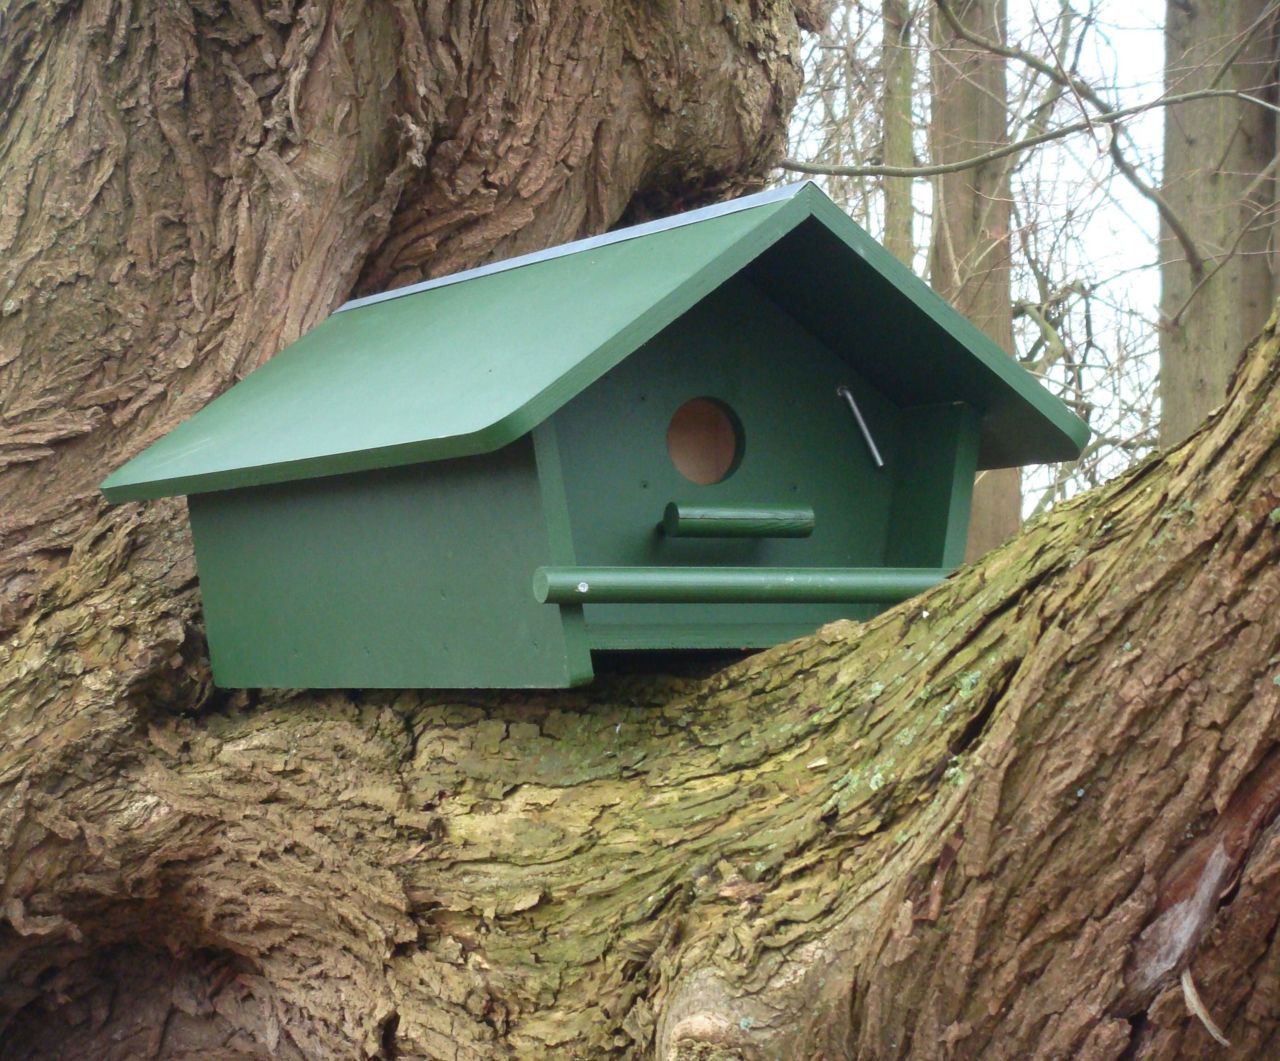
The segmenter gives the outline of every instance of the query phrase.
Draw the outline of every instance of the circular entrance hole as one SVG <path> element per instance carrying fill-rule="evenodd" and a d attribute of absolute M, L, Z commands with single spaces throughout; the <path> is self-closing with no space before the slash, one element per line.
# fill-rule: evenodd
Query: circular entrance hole
<path fill-rule="evenodd" d="M 743 443 L 741 424 L 737 417 L 727 405 L 715 399 L 700 397 L 686 402 L 677 409 L 670 422 L 666 437 L 668 452 L 675 467 L 685 478 L 698 485 L 710 485 L 721 481 L 734 471 L 741 458 Z"/>

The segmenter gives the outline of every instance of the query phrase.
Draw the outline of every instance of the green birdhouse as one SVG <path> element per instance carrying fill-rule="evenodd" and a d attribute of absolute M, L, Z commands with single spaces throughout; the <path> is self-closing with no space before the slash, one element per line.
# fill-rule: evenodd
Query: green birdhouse
<path fill-rule="evenodd" d="M 109 477 L 101 488 L 112 503 L 187 494 L 214 676 L 225 687 L 563 687 L 591 680 L 593 653 L 610 650 L 761 647 L 801 635 L 837 617 L 864 618 L 933 584 L 962 561 L 975 470 L 1076 458 L 1089 434 L 1081 421 L 810 184 L 806 182 L 352 302 Z"/>

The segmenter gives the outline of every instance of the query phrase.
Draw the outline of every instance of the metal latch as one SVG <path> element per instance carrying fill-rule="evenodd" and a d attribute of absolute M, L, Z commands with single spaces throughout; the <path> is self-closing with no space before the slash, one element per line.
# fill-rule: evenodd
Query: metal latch
<path fill-rule="evenodd" d="M 884 462 L 862 414 L 851 391 L 847 386 L 842 384 L 836 388 L 836 394 L 847 402 L 854 416 L 874 463 L 877 468 L 884 468 Z"/>

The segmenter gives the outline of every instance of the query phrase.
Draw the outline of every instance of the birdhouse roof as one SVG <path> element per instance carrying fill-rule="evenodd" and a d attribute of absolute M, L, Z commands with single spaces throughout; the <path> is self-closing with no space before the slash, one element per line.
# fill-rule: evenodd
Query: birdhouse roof
<path fill-rule="evenodd" d="M 813 184 L 805 182 L 349 302 L 315 328 L 110 476 L 101 487 L 112 502 L 226 489 L 472 455 L 495 450 L 527 433 L 732 276 L 745 275 L 894 402 L 905 406 L 965 401 L 981 416 L 980 468 L 1074 459 L 1088 438 L 1088 427 L 997 346 L 857 225 Z"/>

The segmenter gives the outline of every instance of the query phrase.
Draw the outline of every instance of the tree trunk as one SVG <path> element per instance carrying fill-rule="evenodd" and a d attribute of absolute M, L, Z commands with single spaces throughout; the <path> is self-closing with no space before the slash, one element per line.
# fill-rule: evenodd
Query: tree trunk
<path fill-rule="evenodd" d="M 912 26 L 908 0 L 882 0 L 882 30 L 881 65 L 884 84 L 881 99 L 883 139 L 883 160 L 885 165 L 909 167 L 914 164 L 913 88 L 915 61 L 911 42 Z M 884 211 L 884 246 L 908 267 L 914 267 L 914 225 L 913 180 L 909 178 L 883 178 Z"/>
<path fill-rule="evenodd" d="M 21 9 L 7 27 L 1 156 L 23 179 L 7 179 L 5 365 L 6 489 L 13 627 L 0 653 L 0 1057 L 595 1057 L 1196 1056 L 1210 1041 L 1178 982 L 1185 970 L 1241 1057 L 1275 1055 L 1280 894 L 1280 337 L 1270 331 L 1243 368 L 1231 403 L 1189 443 L 1100 492 L 1062 506 L 983 562 L 868 624 L 840 623 L 701 680 L 627 675 L 564 694 L 210 692 L 181 503 L 102 509 L 91 491 L 97 476 L 327 311 L 362 269 L 370 287 L 459 264 L 606 223 L 627 203 L 744 179 L 771 156 L 793 84 L 793 21 L 781 10 L 748 21 L 680 24 L 683 9 L 561 9 L 566 24 L 441 8 L 439 24 L 404 10 L 303 8 L 294 26 L 236 4 L 231 15 Z M 519 123 L 504 93 L 548 106 Z M 535 74 L 576 96 L 563 112 Z"/>
<path fill-rule="evenodd" d="M 119 842 L 151 812 L 132 801 L 127 775 L 151 758 L 136 742 L 157 717 L 248 702 L 211 694 L 182 503 L 106 509 L 95 488 L 105 474 L 324 317 L 353 290 L 374 290 L 602 230 L 625 216 L 675 209 L 758 185 L 780 148 L 799 79 L 797 21 L 821 16 L 813 0 L 731 4 L 712 15 L 701 3 L 429 3 L 125 3 L 118 0 L 16 0 L 0 17 L 0 639 L 0 919 L 0 1027 L 36 1027 L 12 1016 L 31 1000 L 89 1006 L 82 1056 L 107 1056 L 111 1035 L 134 1019 L 171 1054 L 198 1041 L 150 1007 L 149 977 L 171 977 L 164 960 L 142 956 L 137 944 L 173 945 L 183 968 L 201 969 L 203 946 L 184 929 L 220 916 L 213 908 L 164 911 L 149 900 L 168 886 L 138 877 Z M 140 903 L 113 889 L 45 937 L 45 876 L 108 868 Z M 373 1050 L 385 1015 L 357 984 L 307 1041 L 342 1055 L 352 1043 Z M 78 841 L 50 848 L 45 809 L 59 806 L 83 825 Z M 104 1031 L 97 971 L 119 961 L 110 1029 Z M 83 782 L 102 796 L 101 814 L 86 818 L 60 793 Z M 320 878 L 287 885 L 285 906 L 319 894 Z M 267 1022 L 277 1019 L 270 991 L 249 992 Z M 353 971 L 382 946 L 371 939 L 347 963 Z M 294 1030 L 260 1034 L 254 1043 L 288 1043 Z M 232 887 L 242 900 L 259 880 L 251 871 Z M 219 998 L 246 991 L 241 977 Z M 49 942 L 48 962 L 29 948 Z M 233 961 L 233 978 L 256 964 Z"/>
<path fill-rule="evenodd" d="M 12 642 L 1 774 L 5 787 L 4 1003 L 10 1018 L 0 1056 L 169 1056 L 219 1045 L 257 1056 L 593 1056 L 654 1053 L 661 1057 L 1202 1057 L 1210 1043 L 1179 982 L 1188 973 L 1207 1012 L 1247 1058 L 1276 1056 L 1280 906 L 1280 337 L 1270 331 L 1247 364 L 1232 403 L 1189 444 L 1052 513 L 979 565 L 865 626 L 844 622 L 699 681 L 636 677 L 600 681 L 586 692 L 542 696 L 238 693 L 175 716 L 202 672 L 176 641 L 191 595 L 149 596 L 111 613 L 101 603 L 143 592 L 120 564 L 82 605 L 100 620 L 69 623 L 75 585 L 54 588 L 49 612 Z M 117 691 L 101 660 L 129 667 L 131 680 Z"/>
<path fill-rule="evenodd" d="M 930 261 L 931 285 L 1012 356 L 1013 352 L 1010 223 L 1009 158 L 935 178 L 933 230 Z M 957 162 L 983 153 L 1007 141 L 1006 84 L 1005 60 L 958 37 L 943 18 L 935 12 L 932 23 L 930 143 L 933 163 Z M 966 557 L 975 559 L 1017 533 L 1021 518 L 1020 474 L 1016 468 L 980 472 L 975 485 Z M 1006 0 L 964 0 L 951 5 L 960 23 L 985 38 L 1005 39 Z"/>
<path fill-rule="evenodd" d="M 1225 395 L 1229 378 L 1244 349 L 1266 320 L 1276 291 L 1274 263 L 1276 116 L 1264 107 L 1229 97 L 1165 109 L 1163 195 L 1185 236 L 1181 239 L 1166 219 L 1161 223 L 1161 440 L 1166 446 L 1182 440 Z M 1166 17 L 1166 90 L 1172 94 L 1214 87 L 1234 89 L 1273 103 L 1276 99 L 1276 24 L 1269 0 L 1215 3 L 1169 0 Z"/>

